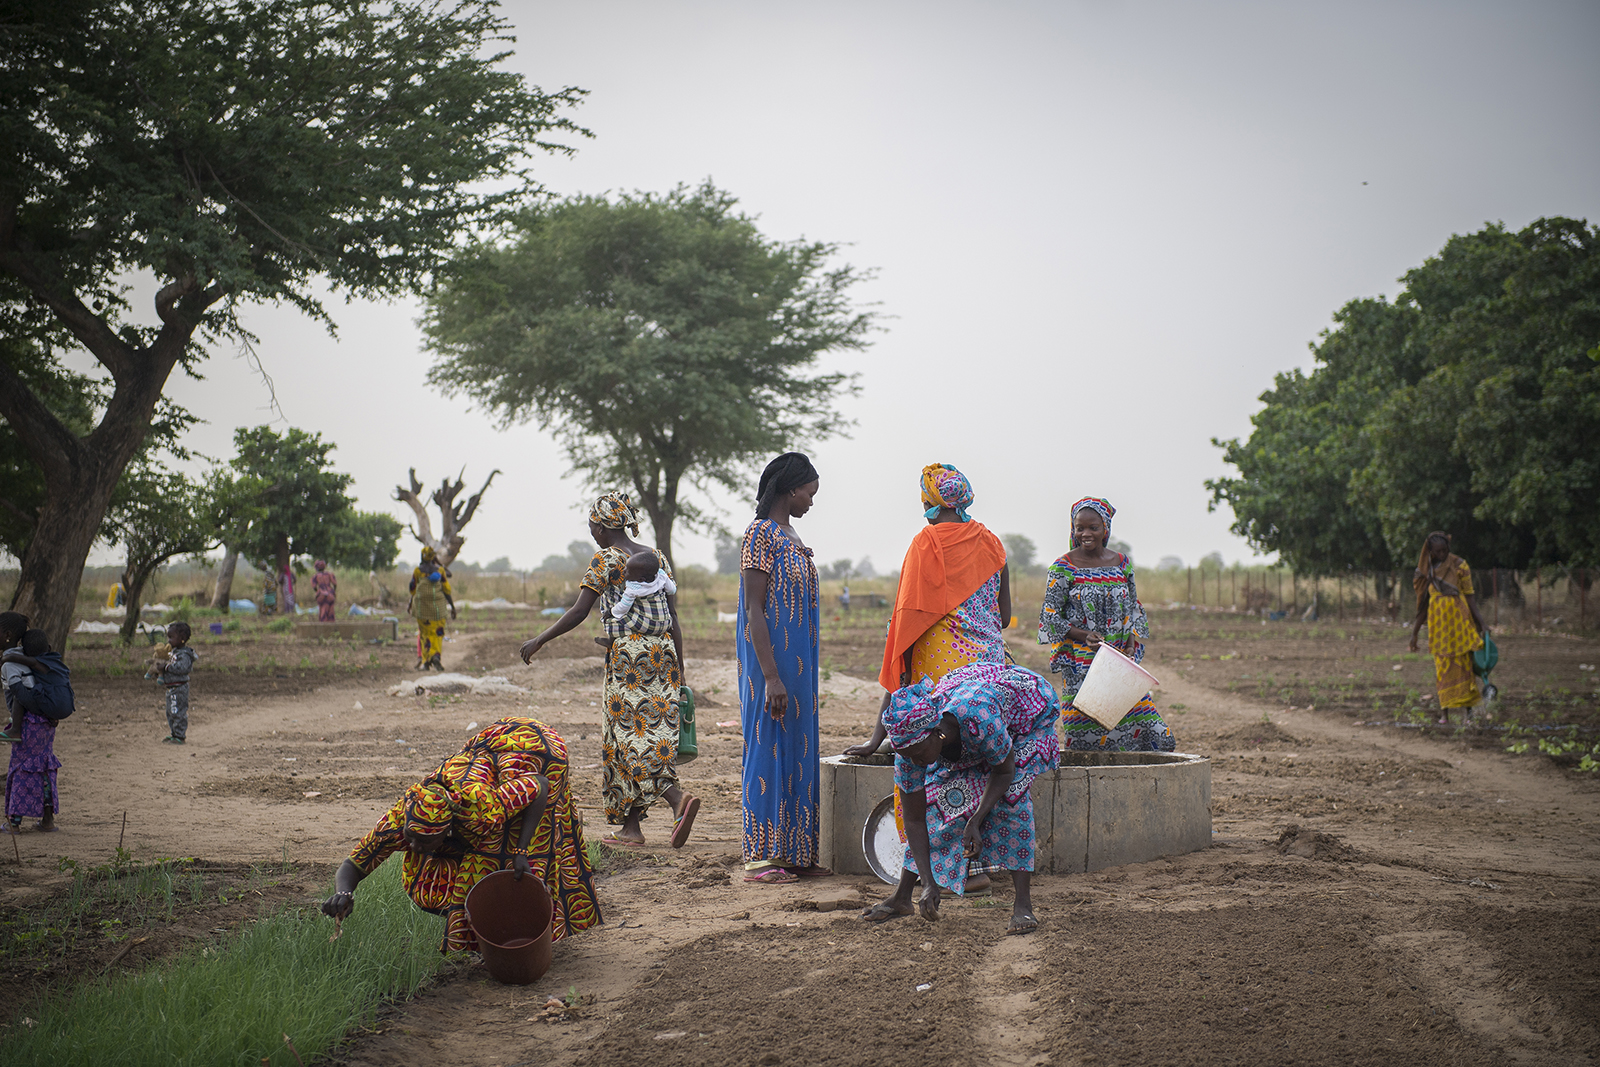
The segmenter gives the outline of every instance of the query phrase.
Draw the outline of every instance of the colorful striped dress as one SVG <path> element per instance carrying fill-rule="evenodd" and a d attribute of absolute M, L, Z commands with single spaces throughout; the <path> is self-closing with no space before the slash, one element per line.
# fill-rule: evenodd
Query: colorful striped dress
<path fill-rule="evenodd" d="M 404 839 L 405 801 L 403 796 L 353 850 L 348 859 L 364 874 L 370 874 L 391 854 L 403 851 L 402 885 L 420 909 L 445 917 L 446 925 L 441 951 L 476 950 L 477 942 L 463 911 L 467 894 L 485 875 L 512 867 L 514 850 L 522 830 L 521 811 L 538 796 L 537 775 L 549 783 L 544 812 L 529 843 L 531 873 L 542 879 L 554 902 L 553 940 L 601 922 L 581 826 L 571 801 L 566 744 L 554 730 L 535 719 L 511 717 L 499 720 L 473 737 L 459 754 L 449 757 L 423 782 L 444 784 L 462 804 L 466 814 L 456 816 L 447 844 L 433 854 L 409 850 Z"/>
<path fill-rule="evenodd" d="M 926 768 L 899 754 L 895 759 L 896 796 L 922 790 L 926 799 L 926 818 L 934 880 L 942 887 L 963 895 L 968 877 L 997 870 L 1032 871 L 1035 865 L 1036 827 L 1030 787 L 1034 778 L 1058 765 L 1059 746 L 1054 727 L 1060 708 L 1049 680 L 1024 668 L 996 663 L 976 663 L 951 671 L 933 690 L 930 698 L 935 707 L 956 717 L 960 742 L 947 747 L 936 762 Z M 969 820 L 978 810 L 992 770 L 1014 755 L 1016 772 L 1005 794 L 979 827 L 979 855 L 970 861 L 964 854 L 962 838 Z M 904 870 L 919 870 L 909 845 L 903 858 Z"/>
<path fill-rule="evenodd" d="M 738 679 L 743 735 L 742 793 L 743 855 L 747 865 L 769 861 L 785 867 L 809 867 L 817 863 L 820 830 L 819 671 L 820 608 L 818 575 L 809 548 L 803 548 L 771 520 L 757 519 L 746 529 L 741 546 L 741 570 L 760 570 L 769 576 L 765 618 L 757 605 L 747 604 L 741 582 L 737 622 Z M 766 682 L 749 633 L 751 626 L 766 625 L 778 674 L 788 695 L 786 714 L 779 721 L 766 710 Z"/>
<path fill-rule="evenodd" d="M 1097 631 L 1108 642 L 1121 642 L 1132 636 L 1139 641 L 1131 658 L 1141 663 L 1149 635 L 1148 618 L 1138 599 L 1131 560 L 1122 554 L 1117 565 L 1106 567 L 1078 567 L 1066 554 L 1050 565 L 1040 621 L 1039 642 L 1052 646 L 1051 671 L 1062 675 L 1062 700 L 1068 711 L 1063 720 L 1068 750 L 1105 751 L 1174 751 L 1175 739 L 1148 694 L 1111 730 L 1070 706 L 1088 671 L 1094 654 L 1089 647 L 1068 637 L 1069 628 Z"/>

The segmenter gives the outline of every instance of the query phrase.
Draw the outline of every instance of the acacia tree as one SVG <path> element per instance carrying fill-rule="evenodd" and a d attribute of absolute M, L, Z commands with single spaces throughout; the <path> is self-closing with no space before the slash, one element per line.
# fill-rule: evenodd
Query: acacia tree
<path fill-rule="evenodd" d="M 870 276 L 849 266 L 829 266 L 839 246 L 823 242 L 769 240 L 736 207 L 735 197 L 706 183 L 697 188 L 607 197 L 581 196 L 528 209 L 516 219 L 506 240 L 473 245 L 452 264 L 428 298 L 422 327 L 437 358 L 429 380 L 449 395 L 464 394 L 507 425 L 530 420 L 555 432 L 573 469 L 593 489 L 625 488 L 650 517 L 657 547 L 669 555 L 675 522 L 711 526 L 707 511 L 681 496 L 682 484 L 740 490 L 757 459 L 841 431 L 846 423 L 831 405 L 842 394 L 855 391 L 853 375 L 816 369 L 822 353 L 865 349 L 876 315 L 852 305 L 848 290 Z"/>
<path fill-rule="evenodd" d="M 331 469 L 333 444 L 322 440 L 320 435 L 290 428 L 280 435 L 267 426 L 238 429 L 235 433 L 236 456 L 229 463 L 241 480 L 254 487 L 252 497 L 257 509 L 222 527 L 230 551 L 255 562 L 270 573 L 279 574 L 297 557 L 321 557 L 336 565 L 375 570 L 393 565 L 401 524 L 391 516 L 357 511 L 347 492 L 352 477 Z"/>
<path fill-rule="evenodd" d="M 1512 233 L 1497 225 L 1451 239 L 1438 254 L 1406 274 L 1397 300 L 1358 300 L 1346 305 L 1316 351 L 1319 364 L 1310 375 L 1280 374 L 1246 441 L 1217 442 L 1241 477 L 1208 482 L 1214 506 L 1227 502 L 1235 512 L 1234 529 L 1261 549 L 1277 551 L 1298 569 L 1327 572 L 1345 567 L 1408 567 L 1427 531 L 1446 528 L 1454 535 L 1453 547 L 1478 567 L 1520 567 L 1559 561 L 1590 566 L 1600 555 L 1600 405 L 1600 362 L 1591 351 L 1600 333 L 1600 232 L 1579 220 L 1549 218 Z"/>
<path fill-rule="evenodd" d="M 236 316 L 245 301 L 287 302 L 332 325 L 315 294 L 323 282 L 356 297 L 418 292 L 466 229 L 491 222 L 535 191 L 522 166 L 532 150 L 566 150 L 545 140 L 554 131 L 578 131 L 558 112 L 579 97 L 576 89 L 546 95 L 500 66 L 507 27 L 491 0 L 391 5 L 370 0 L 152 0 L 58 0 L 23 7 L 0 28 L 7 61 L 0 65 L 0 334 L 24 339 L 45 361 L 31 372 L 19 366 L 14 344 L 0 350 L 0 410 L 45 483 L 12 606 L 33 616 L 56 642 L 64 637 L 82 568 L 119 477 L 142 445 L 170 373 L 197 364 L 204 342 L 252 340 Z M 77 345 L 100 363 L 108 393 L 92 427 L 72 426 L 48 393 L 69 380 L 56 354 Z M 141 326 L 131 316 L 129 276 L 153 277 L 156 326 Z"/>
<path fill-rule="evenodd" d="M 119 634 L 123 645 L 131 642 L 139 619 L 144 585 L 159 568 L 176 556 L 199 556 L 218 546 L 227 527 L 259 515 L 258 495 L 260 487 L 247 479 L 236 479 L 221 471 L 213 471 L 196 481 L 175 470 L 158 468 L 146 460 L 139 460 L 124 472 L 105 520 L 103 534 L 107 540 L 122 547 L 126 561 L 121 579 L 126 595 L 127 608 Z"/>

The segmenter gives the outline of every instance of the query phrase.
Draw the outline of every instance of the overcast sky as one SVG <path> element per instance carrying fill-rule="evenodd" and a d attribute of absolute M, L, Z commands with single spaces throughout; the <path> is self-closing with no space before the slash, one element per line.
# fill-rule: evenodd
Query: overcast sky
<path fill-rule="evenodd" d="M 577 84 L 591 93 L 572 117 L 595 132 L 571 159 L 538 159 L 535 172 L 556 193 L 663 189 L 708 178 L 738 196 L 768 236 L 847 242 L 846 260 L 879 273 L 859 294 L 890 317 L 870 350 L 828 362 L 861 374 L 853 435 L 811 448 L 822 488 L 801 532 L 821 560 L 870 555 L 880 570 L 894 569 L 920 522 L 916 474 L 929 461 L 958 465 L 976 486 L 974 514 L 998 533 L 1025 532 L 1048 558 L 1067 549 L 1067 505 L 1084 494 L 1108 497 L 1119 510 L 1113 528 L 1148 566 L 1162 556 L 1251 558 L 1225 513 L 1207 514 L 1204 480 L 1227 473 L 1210 438 L 1243 435 L 1275 373 L 1311 364 L 1307 347 L 1347 299 L 1397 292 L 1397 277 L 1459 234 L 1496 220 L 1516 229 L 1545 214 L 1599 219 L 1600 4 L 1576 3 L 858 3 L 507 3 L 518 37 L 512 65 L 547 90 Z M 502 468 L 469 532 L 464 558 L 531 566 L 585 534 L 585 498 L 549 437 L 528 426 L 498 432 L 484 415 L 427 388 L 414 303 L 334 305 L 338 340 L 285 308 L 248 314 L 288 423 L 330 437 L 364 507 L 406 515 L 388 496 L 412 464 L 430 484 L 464 468 L 470 484 Z M 208 420 L 192 443 L 226 457 L 234 427 L 271 420 L 265 389 L 230 351 L 208 362 L 203 384 L 176 378 L 170 392 Z M 710 541 L 683 535 L 677 563 L 712 562 Z M 735 529 L 748 521 L 750 503 L 720 501 Z"/>

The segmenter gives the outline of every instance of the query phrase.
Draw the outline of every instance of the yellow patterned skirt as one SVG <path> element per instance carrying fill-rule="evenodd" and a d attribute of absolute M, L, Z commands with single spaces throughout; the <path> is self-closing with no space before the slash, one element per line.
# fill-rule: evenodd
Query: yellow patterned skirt
<path fill-rule="evenodd" d="M 1470 707 L 1478 703 L 1481 695 L 1478 682 L 1474 673 L 1471 653 L 1483 647 L 1483 641 L 1461 596 L 1444 596 L 1435 592 L 1430 599 L 1427 617 L 1430 651 L 1434 661 L 1440 709 Z"/>
<path fill-rule="evenodd" d="M 602 728 L 602 795 L 608 823 L 620 826 L 633 811 L 643 814 L 667 789 L 677 784 L 676 760 L 679 731 L 677 703 L 682 676 L 671 637 L 626 633 L 616 639 L 607 656 L 604 692 L 606 714 Z"/>
<path fill-rule="evenodd" d="M 432 620 L 419 620 L 417 621 L 418 629 L 418 657 L 424 664 L 436 656 L 442 656 L 442 649 L 445 633 L 445 623 L 444 619 Z"/>

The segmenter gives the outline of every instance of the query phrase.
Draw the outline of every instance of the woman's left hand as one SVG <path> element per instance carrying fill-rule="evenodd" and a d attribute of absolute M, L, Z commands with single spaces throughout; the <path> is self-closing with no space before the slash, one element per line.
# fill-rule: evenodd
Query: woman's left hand
<path fill-rule="evenodd" d="M 962 834 L 963 852 L 964 856 L 969 859 L 978 858 L 981 843 L 978 820 L 968 819 Z"/>
<path fill-rule="evenodd" d="M 525 855 L 519 852 L 513 856 L 511 869 L 513 872 L 514 880 L 519 880 L 526 874 L 530 873 L 530 865 L 529 858 Z"/>

